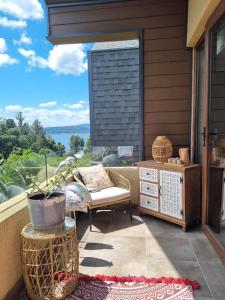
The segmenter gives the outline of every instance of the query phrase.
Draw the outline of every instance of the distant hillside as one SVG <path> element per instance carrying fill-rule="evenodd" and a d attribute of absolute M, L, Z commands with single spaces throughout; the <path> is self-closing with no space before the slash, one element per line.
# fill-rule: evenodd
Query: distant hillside
<path fill-rule="evenodd" d="M 90 124 L 82 124 L 78 125 L 72 126 L 52 127 L 46 127 L 45 130 L 47 134 L 52 134 L 69 133 L 76 133 L 89 132 L 90 130 Z"/>

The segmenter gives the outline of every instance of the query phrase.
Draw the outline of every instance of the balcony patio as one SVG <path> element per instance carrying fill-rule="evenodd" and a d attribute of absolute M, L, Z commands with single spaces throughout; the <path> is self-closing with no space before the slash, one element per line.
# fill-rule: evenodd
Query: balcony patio
<path fill-rule="evenodd" d="M 79 269 L 80 273 L 92 276 L 103 274 L 107 276 L 140 276 L 153 277 L 157 278 L 162 276 L 180 278 L 190 278 L 199 281 L 201 288 L 195 292 L 195 300 L 221 300 L 225 299 L 225 268 L 218 256 L 206 237 L 199 228 L 194 229 L 186 233 L 181 230 L 178 226 L 147 216 L 140 216 L 135 209 L 133 222 L 131 224 L 127 210 L 127 206 L 114 209 L 101 210 L 94 212 L 93 231 L 89 230 L 87 214 L 80 214 L 77 220 L 77 234 L 79 241 L 79 256 L 80 254 Z M 23 292 L 20 297 L 20 300 L 27 300 Z"/>
<path fill-rule="evenodd" d="M 139 1 L 101 0 L 91 1 L 46 0 L 48 8 L 49 28 L 48 37 L 51 42 L 57 44 L 129 40 L 139 40 L 140 45 L 137 55 L 139 62 L 137 76 L 140 85 L 137 96 L 138 112 L 135 116 L 140 124 L 137 133 L 139 150 L 136 161 L 145 159 L 144 164 L 152 158 L 152 144 L 156 137 L 168 135 L 173 144 L 173 156 L 179 157 L 179 149 L 185 147 L 191 150 L 190 165 L 182 164 L 180 158 L 180 166 L 163 166 L 164 170 L 172 168 L 172 173 L 178 173 L 177 181 L 180 189 L 176 189 L 171 199 L 178 203 L 177 215 L 169 214 L 160 217 L 161 192 L 160 167 L 156 167 L 157 177 L 156 181 L 143 179 L 143 183 L 152 184 L 157 187 L 156 196 L 143 192 L 140 187 L 141 176 L 133 160 L 131 166 L 111 167 L 131 182 L 130 196 L 133 208 L 133 222 L 130 221 L 128 206 L 107 206 L 103 209 L 93 209 L 93 230 L 90 232 L 88 214 L 84 213 L 77 213 L 76 230 L 79 243 L 79 273 L 91 276 L 99 275 L 131 276 L 188 278 L 199 282 L 201 287 L 194 292 L 195 300 L 225 300 L 225 265 L 221 259 L 225 253 L 219 238 L 221 234 L 215 234 L 208 219 L 210 212 L 214 216 L 215 202 L 219 203 L 217 209 L 217 231 L 224 229 L 224 211 L 220 201 L 224 201 L 225 153 L 219 158 L 224 161 L 222 165 L 216 165 L 221 172 L 218 180 L 213 177 L 212 191 L 221 191 L 212 197 L 213 202 L 210 210 L 208 204 L 207 184 L 210 150 L 206 127 L 198 128 L 198 117 L 201 122 L 204 116 L 199 117 L 202 112 L 195 107 L 208 96 L 197 96 L 199 89 L 195 86 L 194 77 L 200 77 L 198 45 L 204 34 L 205 26 L 209 20 L 208 28 L 212 28 L 211 16 L 219 2 L 225 11 L 224 1 L 210 1 L 210 5 L 204 8 L 204 15 L 197 18 L 195 12 L 202 9 L 194 7 L 190 10 L 194 13 L 193 20 L 185 20 L 188 14 L 187 1 L 170 1 L 166 0 L 152 1 L 141 0 L 142 5 L 139 6 Z M 24 192 L 0 204 L 0 236 L 2 243 L 0 250 L 0 263 L 1 269 L 0 300 L 28 300 L 24 294 L 25 286 L 22 275 L 21 256 L 21 230 L 30 221 L 27 205 L 27 196 Z M 117 99 L 115 111 L 109 112 L 115 117 L 117 108 L 120 114 L 115 122 L 118 128 L 111 127 L 105 132 L 108 137 L 112 129 L 120 133 L 121 127 L 118 120 L 122 120 L 125 128 L 130 126 L 123 120 L 126 110 L 135 113 L 127 104 L 121 112 L 118 104 L 123 102 Z M 158 203 L 157 210 L 140 205 L 140 194 Z M 191 173 L 186 181 L 186 168 L 196 168 L 196 173 Z M 105 109 L 102 105 L 107 101 L 104 92 L 100 95 L 102 101 L 99 105 L 101 109 Z M 206 82 L 210 74 L 202 71 L 203 77 L 200 83 Z M 99 83 L 106 79 L 109 66 L 105 65 L 107 72 L 100 77 Z M 207 29 L 206 49 L 210 54 L 208 41 L 210 29 Z M 204 162 L 203 167 L 198 152 L 204 151 Z M 223 112 L 218 104 L 222 120 L 225 125 Z M 128 128 L 130 136 L 134 136 L 133 128 Z M 53 165 L 51 177 L 58 167 Z M 216 97 L 223 99 L 221 90 Z M 41 175 L 46 179 L 47 177 L 44 169 Z M 140 206 L 146 214 L 139 214 Z M 208 72 L 210 58 L 205 68 Z M 103 162 L 98 159 L 93 162 L 97 164 Z M 202 168 L 203 182 L 199 176 Z M 192 53 L 186 46 L 194 48 Z M 215 137 L 219 131 L 210 134 Z M 131 123 L 136 123 L 131 115 Z M 207 139 L 201 143 L 202 136 Z M 103 117 L 106 126 L 105 111 Z M 196 1 L 189 1 L 193 6 Z M 111 87 L 111 80 L 106 85 Z M 98 82 L 97 89 L 102 89 Z M 93 68 L 98 71 L 99 65 Z M 216 9 L 218 20 L 220 15 Z M 187 184 L 188 189 L 182 189 Z M 185 31 L 189 29 L 187 37 Z M 129 65 L 133 68 L 133 61 Z M 222 75 L 220 84 L 224 80 Z M 111 102 L 107 106 L 112 108 Z M 220 183 L 219 189 L 215 186 Z M 129 89 L 124 86 L 122 90 Z M 126 101 L 127 95 L 123 95 Z"/>
<path fill-rule="evenodd" d="M 135 212 L 132 224 L 129 219 L 129 214 L 125 212 L 126 206 L 124 210 L 109 211 L 97 211 L 93 218 L 94 225 L 93 232 L 89 231 L 87 215 L 84 214 L 80 216 L 77 223 L 78 237 L 80 241 L 79 245 L 80 257 L 80 273 L 87 274 L 93 276 L 98 274 L 124 276 L 131 275 L 153 277 L 169 276 L 195 279 L 199 281 L 201 285 L 201 289 L 195 292 L 196 300 L 207 300 L 211 299 L 220 300 L 225 299 L 225 268 L 215 251 L 199 228 L 190 231 L 186 233 L 181 230 L 178 226 L 170 224 L 148 216 L 140 216 Z"/>
<path fill-rule="evenodd" d="M 131 181 L 131 196 L 134 209 L 133 221 L 130 222 L 127 206 L 117 207 L 110 207 L 100 210 L 96 210 L 93 216 L 93 232 L 89 228 L 88 214 L 80 213 L 77 218 L 77 235 L 79 242 L 79 272 L 92 276 L 100 274 L 106 275 L 126 276 L 130 275 L 152 277 L 158 278 L 162 276 L 180 278 L 186 278 L 199 281 L 201 288 L 195 292 L 196 300 L 220 300 L 225 299 L 225 267 L 208 240 L 198 227 L 185 232 L 178 226 L 147 215 L 139 215 L 137 209 L 139 189 L 137 167 L 131 167 L 113 168 Z M 2 215 L 6 216 L 5 220 L 2 219 L 0 228 L 2 240 L 6 243 L 1 249 L 1 264 L 4 271 L 1 288 L 2 292 L 8 290 L 6 299 L 16 299 L 24 286 L 21 276 L 20 250 L 21 244 L 20 232 L 23 226 L 29 222 L 26 203 L 26 199 L 19 195 L 16 199 L 18 203 L 4 211 Z"/>

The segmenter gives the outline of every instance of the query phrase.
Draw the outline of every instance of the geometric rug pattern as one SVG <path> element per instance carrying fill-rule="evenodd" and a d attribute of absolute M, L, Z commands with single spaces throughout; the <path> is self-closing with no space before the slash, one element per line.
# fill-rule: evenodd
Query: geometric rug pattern
<path fill-rule="evenodd" d="M 139 280 L 138 277 L 133 277 L 132 276 L 133 280 L 120 277 L 120 279 L 115 281 L 110 281 L 111 278 L 104 277 L 100 279 L 98 278 L 89 278 L 86 276 L 82 277 L 81 275 L 77 287 L 71 295 L 66 298 L 66 300 L 194 300 L 193 289 L 199 288 L 199 283 L 180 279 L 170 279 L 168 280 L 164 278 L 161 283 L 159 279 L 155 279 L 149 280 L 150 279 Z"/>

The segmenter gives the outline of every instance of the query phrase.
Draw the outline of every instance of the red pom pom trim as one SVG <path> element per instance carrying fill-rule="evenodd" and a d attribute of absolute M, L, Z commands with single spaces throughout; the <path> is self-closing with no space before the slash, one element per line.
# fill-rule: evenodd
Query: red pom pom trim
<path fill-rule="evenodd" d="M 123 277 L 115 276 L 95 275 L 97 276 L 80 275 L 78 280 L 87 281 L 85 282 L 97 281 L 102 282 L 109 281 L 117 283 L 133 282 L 142 283 L 165 283 L 182 284 L 187 286 L 191 286 L 194 290 L 200 289 L 200 285 L 198 281 L 192 281 L 188 279 L 179 278 L 167 277 L 151 278 L 147 278 L 144 276 L 131 276 Z"/>

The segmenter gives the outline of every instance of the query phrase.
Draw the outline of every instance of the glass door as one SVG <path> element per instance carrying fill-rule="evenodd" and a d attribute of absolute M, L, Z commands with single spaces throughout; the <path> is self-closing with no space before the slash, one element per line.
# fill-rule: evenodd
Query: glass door
<path fill-rule="evenodd" d="M 225 19 L 214 28 L 210 34 L 210 68 L 209 79 L 208 128 L 208 164 L 207 167 L 208 175 L 207 212 L 207 222 L 211 229 L 215 234 L 220 243 L 225 247 Z"/>
<path fill-rule="evenodd" d="M 196 110 L 197 114 L 196 117 L 197 123 L 196 134 L 197 138 L 196 149 L 196 162 L 202 165 L 203 150 L 204 136 L 205 132 L 204 117 L 204 85 L 205 67 L 204 69 L 205 63 L 205 54 L 204 43 L 202 43 L 197 49 L 197 97 Z"/>

